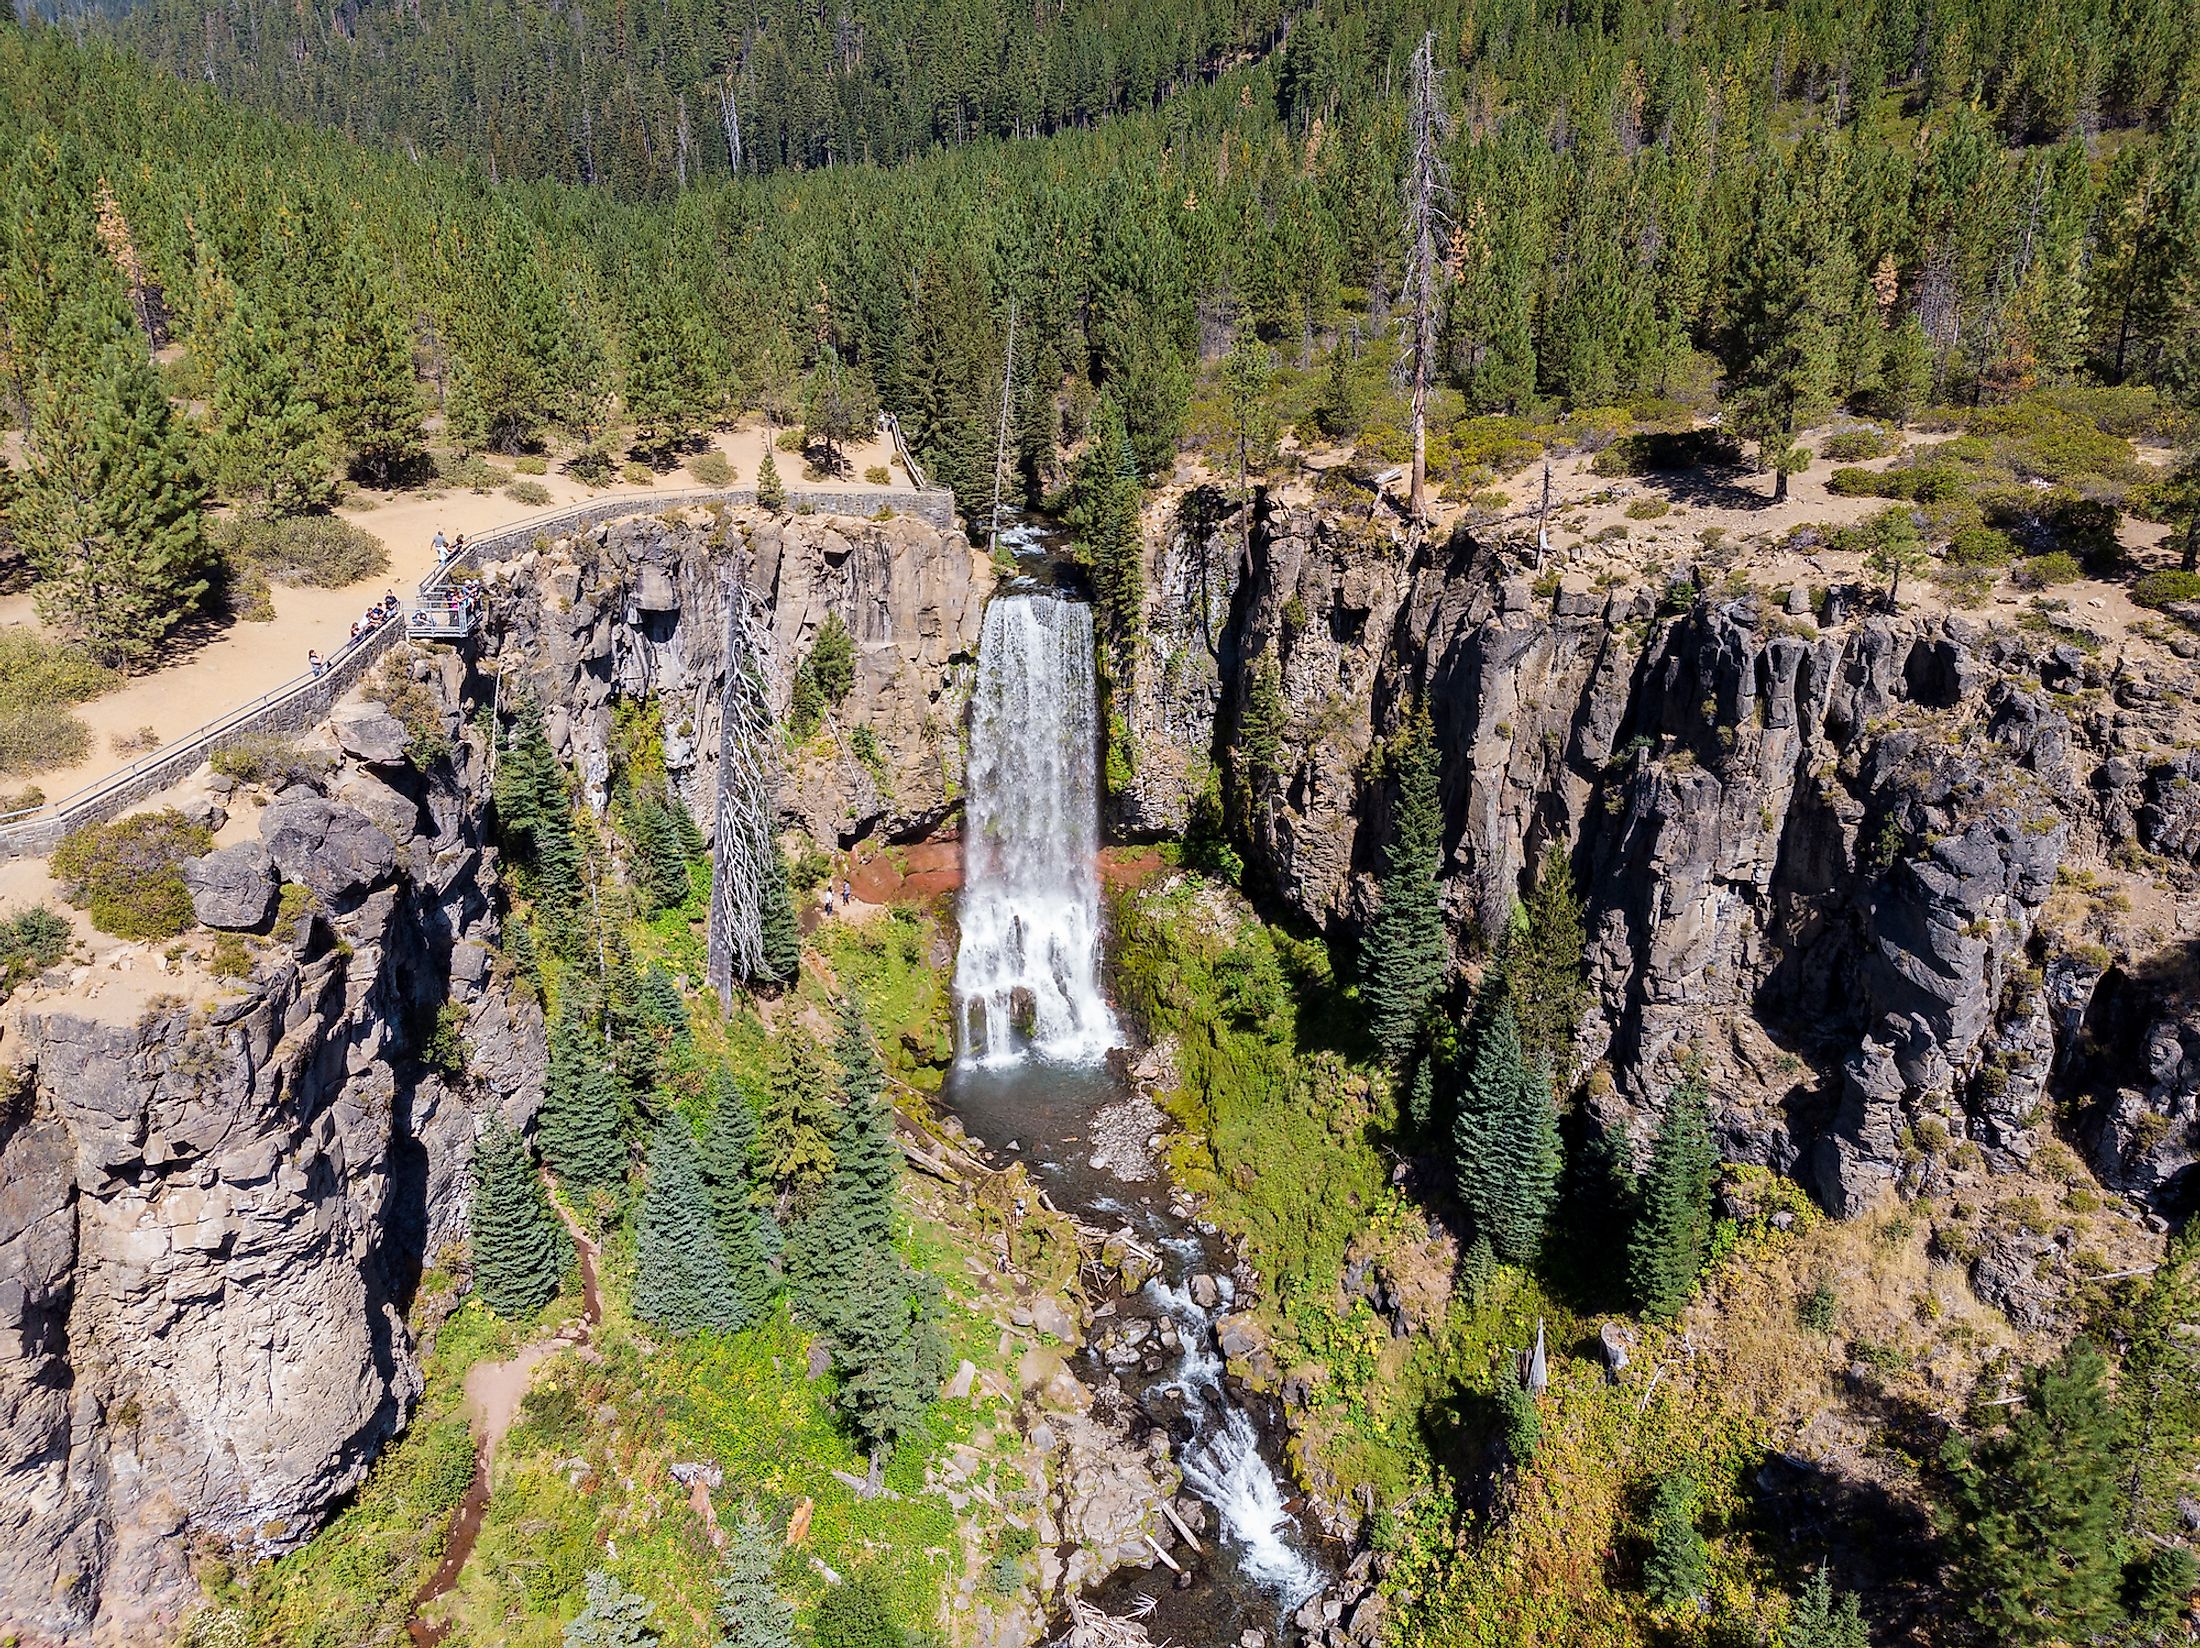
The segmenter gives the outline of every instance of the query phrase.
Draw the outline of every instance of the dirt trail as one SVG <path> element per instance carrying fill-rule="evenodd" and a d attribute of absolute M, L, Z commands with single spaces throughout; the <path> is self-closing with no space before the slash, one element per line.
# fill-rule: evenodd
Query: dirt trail
<path fill-rule="evenodd" d="M 587 1346 L 602 1317 L 596 1267 L 597 1247 L 553 1193 L 552 1203 L 574 1242 L 582 1276 L 584 1311 L 582 1324 L 567 1324 L 552 1336 L 529 1343 L 508 1360 L 474 1364 L 464 1381 L 464 1403 L 475 1439 L 474 1471 L 454 1519 L 444 1558 L 415 1595 L 406 1630 L 415 1648 L 437 1648 L 451 1628 L 448 1621 L 428 1621 L 422 1610 L 454 1589 L 475 1546 L 490 1498 L 491 1468 L 496 1450 L 515 1422 L 537 1366 L 557 1350 Z"/>

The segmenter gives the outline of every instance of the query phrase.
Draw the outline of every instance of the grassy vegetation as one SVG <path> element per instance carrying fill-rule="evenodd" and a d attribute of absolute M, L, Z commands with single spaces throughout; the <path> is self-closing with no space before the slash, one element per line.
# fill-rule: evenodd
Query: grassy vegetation
<path fill-rule="evenodd" d="M 59 963 L 68 951 L 73 933 L 66 918 L 44 904 L 35 904 L 0 919 L 0 1002 L 4 1002 L 14 989 L 30 977 Z"/>

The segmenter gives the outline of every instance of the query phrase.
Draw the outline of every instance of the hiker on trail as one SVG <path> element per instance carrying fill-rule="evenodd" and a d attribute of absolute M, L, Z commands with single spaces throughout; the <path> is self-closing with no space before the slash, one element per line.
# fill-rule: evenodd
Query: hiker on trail
<path fill-rule="evenodd" d="M 351 626 L 349 641 L 356 642 L 361 634 L 361 624 L 355 620 Z"/>
<path fill-rule="evenodd" d="M 852 883 L 844 876 L 842 886 L 842 900 L 844 908 L 853 905 Z"/>
<path fill-rule="evenodd" d="M 443 565 L 449 557 L 449 545 L 443 531 L 439 525 L 432 540 L 432 546 L 439 566 Z"/>
<path fill-rule="evenodd" d="M 311 677 L 318 679 L 324 673 L 325 664 L 316 650 L 309 650 L 307 663 Z"/>

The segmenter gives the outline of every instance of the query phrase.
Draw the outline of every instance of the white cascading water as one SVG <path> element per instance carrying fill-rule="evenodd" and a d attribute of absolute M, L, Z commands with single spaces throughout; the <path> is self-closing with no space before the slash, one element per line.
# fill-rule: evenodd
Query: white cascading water
<path fill-rule="evenodd" d="M 1097 724 L 1090 608 L 1044 593 L 995 598 L 985 614 L 973 700 L 965 811 L 965 878 L 954 986 L 963 1017 L 962 1058 L 985 1065 L 1011 1064 L 1029 1052 L 1064 1063 L 1095 1061 L 1118 1043 L 1117 1029 L 1099 985 L 1101 929 L 1098 848 Z"/>
<path fill-rule="evenodd" d="M 1200 1308 L 1185 1285 L 1156 1280 L 1148 1281 L 1144 1292 L 1179 1323 L 1183 1347 L 1180 1362 L 1169 1382 L 1181 1395 L 1194 1435 L 1178 1454 L 1186 1482 L 1216 1510 L 1228 1534 L 1240 1549 L 1243 1570 L 1292 1608 L 1322 1587 L 1319 1570 L 1283 1536 L 1295 1527 L 1272 1469 L 1260 1451 L 1258 1430 L 1245 1412 L 1229 1400 L 1220 1383 L 1225 1366 L 1213 1346 L 1215 1312 Z M 1231 1303 L 1226 1290 L 1220 1304 Z M 1227 1278 L 1217 1278 L 1227 1291 Z"/>

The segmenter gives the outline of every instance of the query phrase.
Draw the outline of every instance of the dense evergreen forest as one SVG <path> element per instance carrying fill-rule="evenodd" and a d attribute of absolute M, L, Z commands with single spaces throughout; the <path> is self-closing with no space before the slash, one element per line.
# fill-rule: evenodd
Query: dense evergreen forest
<path fill-rule="evenodd" d="M 1161 106 L 1041 139 L 965 141 L 891 168 L 859 164 L 669 186 L 676 146 L 642 101 L 595 127 L 630 134 L 635 161 L 591 170 L 624 188 L 491 181 L 486 173 L 580 176 L 572 156 L 502 154 L 500 133 L 555 134 L 519 73 L 429 74 L 401 52 L 357 57 L 356 98 L 391 111 L 418 94 L 491 135 L 438 137 L 465 165 L 304 131 L 56 29 L 10 27 L 2 40 L 0 385 L 27 434 L 51 407 L 19 511 L 33 560 L 50 539 L 67 453 L 89 454 L 98 417 L 143 422 L 151 514 L 187 591 L 195 486 L 278 515 L 323 505 L 340 471 L 384 482 L 419 464 L 425 411 L 460 449 L 530 450 L 553 438 L 582 465 L 607 465 L 614 432 L 659 455 L 744 409 L 825 426 L 874 399 L 899 414 L 936 473 L 971 506 L 990 489 L 1008 310 L 1016 310 L 1017 449 L 1030 502 L 1057 496 L 1056 455 L 1104 420 L 1107 473 L 1163 470 L 1182 433 L 1199 365 L 1242 332 L 1297 358 L 1374 347 L 1426 264 L 1440 431 L 1463 417 L 1620 405 L 1670 419 L 1726 407 L 1776 470 L 1798 428 L 1840 404 L 1901 418 L 1933 400 L 1980 401 L 2076 380 L 2166 382 L 2181 375 L 2200 283 L 2200 43 L 2161 0 L 2015 14 L 1966 4 L 1777 10 L 1707 5 L 1615 6 L 1549 16 L 1511 5 L 1434 16 L 1426 78 L 1436 239 L 1409 268 L 1399 182 L 1409 125 L 1400 56 L 1422 19 L 1386 5 L 1339 4 L 1295 15 L 1280 47 L 1209 82 L 1187 67 L 1270 30 L 1267 16 L 1121 7 L 1049 28 L 1146 71 L 1087 110 L 949 121 L 967 133 L 1038 128 L 1189 85 Z M 929 86 L 1009 83 L 935 8 L 926 27 L 892 33 L 903 110 L 937 106 Z M 850 94 L 837 136 L 780 143 L 777 160 L 911 150 L 931 131 Z M 299 12 L 246 19 L 261 62 L 308 67 L 323 56 Z M 405 24 L 463 66 L 476 44 L 527 39 L 472 13 Z M 759 95 L 746 116 L 753 149 L 813 118 Z M 263 100 L 346 120 L 283 73 Z M 152 391 L 144 344 L 183 346 L 161 366 L 178 417 Z M 159 5 L 115 25 L 163 52 Z M 792 25 L 758 16 L 739 39 L 780 39 Z M 1089 520 L 1102 485 L 1091 475 L 1068 498 Z"/>

